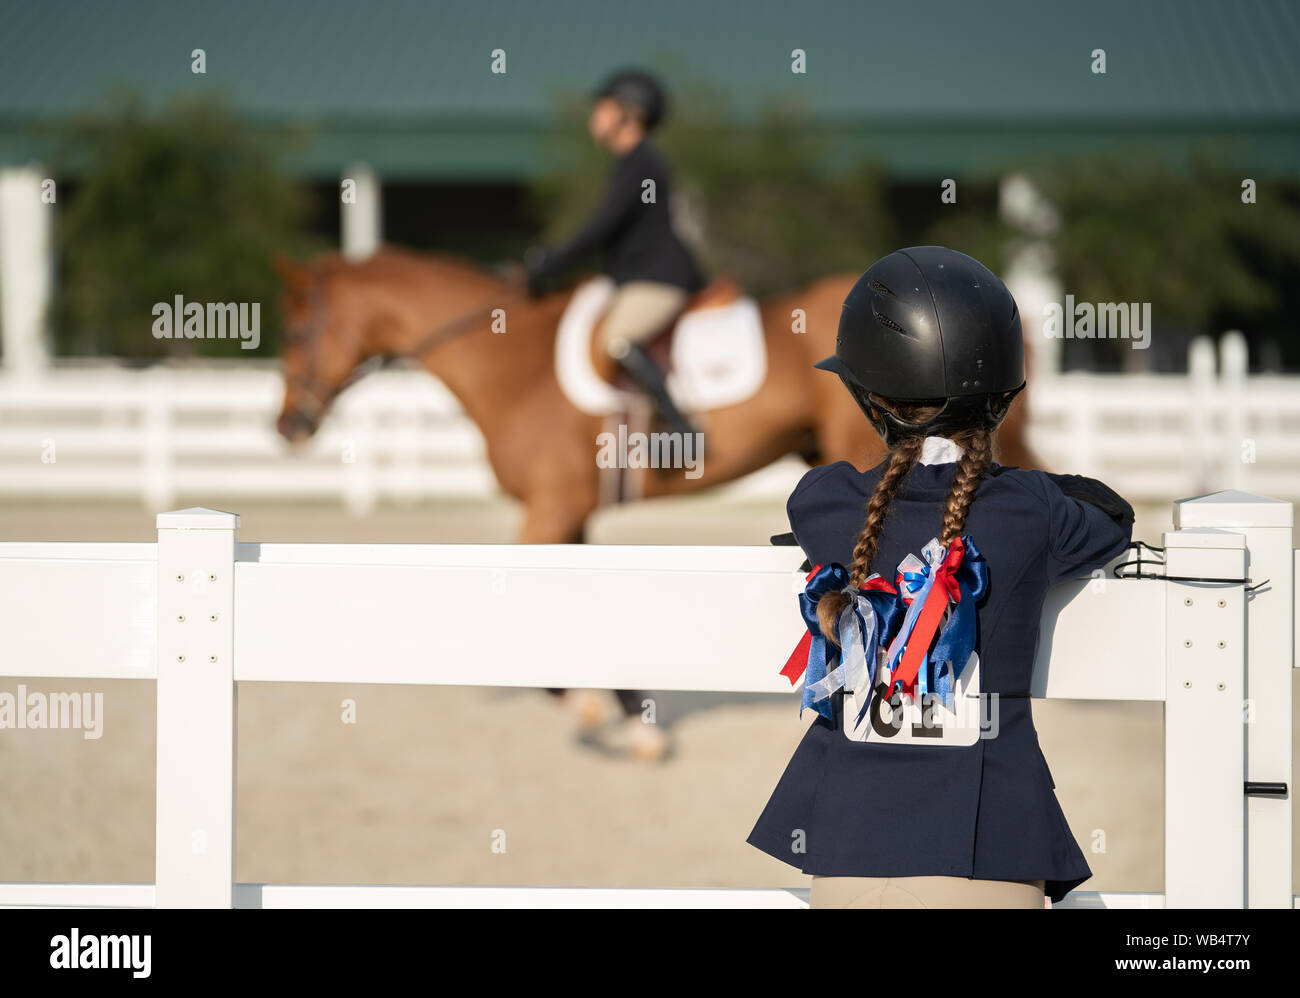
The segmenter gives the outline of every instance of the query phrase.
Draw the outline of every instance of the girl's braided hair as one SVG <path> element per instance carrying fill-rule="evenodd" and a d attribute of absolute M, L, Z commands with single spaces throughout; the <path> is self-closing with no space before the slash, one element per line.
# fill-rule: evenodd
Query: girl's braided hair
<path fill-rule="evenodd" d="M 920 434 L 903 438 L 890 452 L 887 465 L 866 507 L 866 519 L 855 543 L 850 571 L 850 585 L 857 589 L 865 582 L 875 555 L 880 535 L 897 492 L 922 452 L 924 438 Z M 993 431 L 982 427 L 972 427 L 953 433 L 950 438 L 964 451 L 945 500 L 939 542 L 946 547 L 961 534 L 975 492 L 994 460 Z M 837 624 L 840 613 L 849 605 L 850 597 L 845 591 L 835 591 L 822 596 L 817 609 L 821 632 L 831 642 L 838 643 Z M 908 422 L 925 422 L 942 409 L 942 400 L 935 404 L 886 400 L 873 395 L 871 403 L 888 408 Z"/>

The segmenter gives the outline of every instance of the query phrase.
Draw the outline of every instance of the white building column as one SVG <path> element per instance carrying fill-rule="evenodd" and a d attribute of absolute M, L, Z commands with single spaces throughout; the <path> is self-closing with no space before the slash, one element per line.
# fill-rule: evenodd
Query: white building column
<path fill-rule="evenodd" d="M 367 163 L 355 163 L 348 166 L 343 176 L 341 186 L 341 251 L 346 259 L 354 261 L 364 260 L 373 254 L 382 243 L 382 188 L 376 173 Z"/>
<path fill-rule="evenodd" d="M 47 328 L 47 314 L 51 291 L 54 203 L 45 203 L 42 197 L 42 186 L 45 178 L 36 166 L 0 169 L 0 335 L 3 345 L 2 365 L 10 374 L 34 375 L 48 367 L 50 353 Z"/>
<path fill-rule="evenodd" d="M 1064 304 L 1064 291 L 1056 272 L 1056 261 L 1048 238 L 1059 225 L 1059 213 L 1024 174 L 1010 174 L 1002 178 L 999 188 L 999 213 L 1003 220 L 1029 236 L 1012 255 L 1002 276 L 1016 301 L 1029 354 L 1027 376 L 1030 385 L 1046 385 L 1061 369 L 1062 340 L 1044 335 L 1045 306 L 1050 303 Z"/>

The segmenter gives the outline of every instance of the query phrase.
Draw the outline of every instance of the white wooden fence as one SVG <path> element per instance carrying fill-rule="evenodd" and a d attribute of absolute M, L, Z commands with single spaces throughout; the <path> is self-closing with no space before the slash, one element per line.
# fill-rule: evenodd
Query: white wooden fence
<path fill-rule="evenodd" d="M 159 514 L 157 544 L 0 543 L 0 631 L 6 672 L 38 677 L 155 679 L 157 683 L 157 824 L 155 884 L 3 884 L 0 904 L 96 906 L 801 906 L 804 893 L 779 890 L 628 890 L 242 885 L 234 880 L 236 681 L 460 684 L 789 693 L 777 670 L 802 631 L 793 596 L 803 585 L 798 547 L 241 544 L 236 539 L 238 516 L 201 508 Z M 1079 581 L 1053 588 L 1045 607 L 1032 694 L 1052 698 L 1165 702 L 1165 890 L 1163 895 L 1073 893 L 1069 906 L 1291 907 L 1291 674 L 1296 616 L 1291 504 L 1230 491 L 1174 503 L 1174 530 L 1164 536 L 1164 579 Z M 464 668 L 481 657 L 480 634 L 498 626 L 500 600 L 512 600 L 512 625 L 528 637 L 528 655 L 496 658 L 490 671 Z M 1285 784 L 1285 796 L 1242 796 L 1245 782 Z M 581 633 L 555 626 L 579 605 L 589 625 Z M 673 626 L 643 627 L 645 615 Z M 1243 739 L 1243 701 L 1252 705 Z"/>
<path fill-rule="evenodd" d="M 181 496 L 224 501 L 334 499 L 358 514 L 372 510 L 377 502 L 490 496 L 497 492 L 480 433 L 442 384 L 419 369 L 391 369 L 370 374 L 344 393 L 319 435 L 302 454 L 292 454 L 272 429 L 283 386 L 275 365 L 248 360 L 237 364 L 131 370 L 100 365 L 60 368 L 32 378 L 0 372 L 0 497 L 138 498 L 155 511 L 173 506 Z M 1102 478 L 1134 502 L 1209 491 L 1211 484 L 1300 499 L 1300 377 L 1246 376 L 1245 340 L 1231 334 L 1224 338 L 1216 374 L 1214 347 L 1205 338 L 1192 346 L 1189 376 L 1065 374 L 1033 384 L 1029 439 L 1053 467 Z M 792 456 L 714 492 L 720 498 L 783 501 L 807 466 Z"/>

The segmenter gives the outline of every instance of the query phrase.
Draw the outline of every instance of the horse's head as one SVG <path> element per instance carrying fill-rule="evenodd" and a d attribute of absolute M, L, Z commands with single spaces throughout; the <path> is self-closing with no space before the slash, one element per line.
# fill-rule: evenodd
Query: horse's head
<path fill-rule="evenodd" d="M 326 261 L 301 265 L 282 255 L 273 262 L 283 284 L 282 313 L 285 323 L 282 363 L 285 384 L 283 402 L 276 424 L 278 432 L 292 444 L 305 443 L 319 428 L 332 401 L 353 379 L 366 355 L 356 316 L 350 316 L 340 293 L 337 270 Z"/>

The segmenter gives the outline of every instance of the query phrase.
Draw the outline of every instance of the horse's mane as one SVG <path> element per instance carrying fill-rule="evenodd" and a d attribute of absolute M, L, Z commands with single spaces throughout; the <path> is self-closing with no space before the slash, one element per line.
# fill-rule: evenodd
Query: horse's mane
<path fill-rule="evenodd" d="M 346 259 L 339 251 L 333 251 L 314 258 L 304 264 L 314 278 L 321 279 L 347 275 L 363 278 L 378 278 L 411 276 L 413 271 L 419 271 L 418 277 L 423 281 L 439 275 L 449 281 L 470 279 L 500 281 L 501 276 L 486 267 L 465 259 L 445 253 L 418 251 L 384 244 L 365 260 L 356 261 Z"/>

